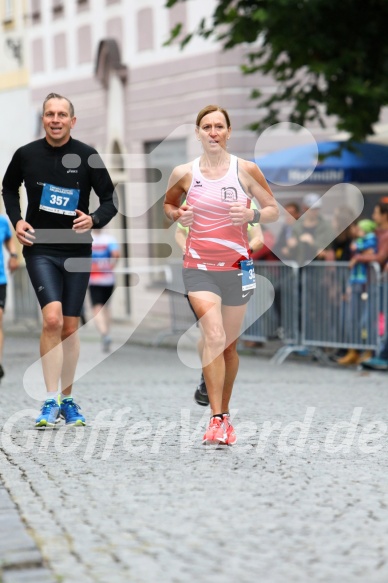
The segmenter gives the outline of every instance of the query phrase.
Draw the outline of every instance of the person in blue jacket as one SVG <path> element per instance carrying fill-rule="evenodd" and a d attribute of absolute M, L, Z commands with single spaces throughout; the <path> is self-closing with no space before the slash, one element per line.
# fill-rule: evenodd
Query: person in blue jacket
<path fill-rule="evenodd" d="M 0 379 L 5 376 L 5 372 L 2 364 L 3 362 L 3 347 L 4 343 L 3 320 L 3 316 L 6 302 L 7 284 L 7 276 L 5 264 L 5 260 L 3 250 L 3 244 L 9 254 L 8 265 L 8 269 L 11 274 L 19 267 L 18 257 L 15 244 L 12 238 L 12 234 L 8 220 L 5 216 L 0 215 L 0 243 L 2 247 L 0 254 Z"/>

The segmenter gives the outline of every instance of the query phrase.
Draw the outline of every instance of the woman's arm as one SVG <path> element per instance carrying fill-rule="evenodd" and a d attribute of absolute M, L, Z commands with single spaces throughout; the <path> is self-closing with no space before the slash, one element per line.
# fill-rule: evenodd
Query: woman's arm
<path fill-rule="evenodd" d="M 181 205 L 182 196 L 186 193 L 190 186 L 191 182 L 191 172 L 189 163 L 175 167 L 170 176 L 164 201 L 164 212 L 169 219 L 174 222 L 179 220 L 183 226 L 189 226 L 192 221 L 192 209 L 185 204 Z M 191 220 L 188 224 L 189 216 L 182 217 L 184 213 L 190 213 L 191 217 Z"/>
<path fill-rule="evenodd" d="M 246 191 L 256 199 L 259 204 L 260 210 L 260 223 L 268 223 L 275 222 L 279 217 L 279 211 L 277 203 L 271 190 L 263 174 L 256 164 L 247 160 L 239 159 L 239 177 Z M 249 220 L 253 217 L 253 210 L 250 209 L 252 216 Z"/>

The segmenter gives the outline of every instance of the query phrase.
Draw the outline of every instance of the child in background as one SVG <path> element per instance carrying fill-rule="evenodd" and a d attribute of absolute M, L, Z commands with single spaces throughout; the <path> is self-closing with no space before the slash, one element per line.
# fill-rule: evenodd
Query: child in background
<path fill-rule="evenodd" d="M 351 340 L 357 343 L 361 340 L 367 340 L 369 318 L 367 301 L 368 301 L 367 287 L 368 279 L 368 265 L 361 263 L 357 263 L 351 270 L 349 281 L 350 288 L 347 293 L 350 298 L 350 328 L 361 332 L 356 338 Z M 364 219 L 357 222 L 354 226 L 355 236 L 356 238 L 350 247 L 353 254 L 373 254 L 377 253 L 378 240 L 375 232 L 377 227 L 375 222 L 369 219 Z M 345 356 L 337 360 L 338 364 L 343 365 L 358 364 L 372 356 L 370 350 L 361 354 L 358 350 L 353 349 L 349 349 Z M 354 322 L 357 317 L 359 320 L 359 326 L 355 326 Z"/>
<path fill-rule="evenodd" d="M 369 219 L 362 219 L 356 225 L 356 240 L 351 245 L 351 250 L 353 254 L 358 253 L 377 253 L 378 243 L 376 233 L 376 223 Z M 350 278 L 350 284 L 354 283 L 367 284 L 367 264 L 359 263 L 352 268 Z"/>

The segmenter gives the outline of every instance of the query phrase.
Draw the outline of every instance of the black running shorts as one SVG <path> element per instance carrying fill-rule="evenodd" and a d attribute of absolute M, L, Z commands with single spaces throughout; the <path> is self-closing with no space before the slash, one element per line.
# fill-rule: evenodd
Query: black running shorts
<path fill-rule="evenodd" d="M 107 286 L 101 285 L 89 285 L 89 293 L 92 306 L 100 305 L 104 305 L 108 301 L 111 296 L 113 292 L 114 286 L 112 285 Z"/>
<path fill-rule="evenodd" d="M 6 300 L 6 292 L 7 284 L 1 284 L 0 287 L 0 310 L 1 308 L 4 312 Z"/>
<path fill-rule="evenodd" d="M 64 257 L 36 255 L 25 256 L 27 270 L 41 308 L 52 302 L 57 301 L 62 302 L 62 312 L 64 316 L 79 317 L 81 313 L 89 281 L 91 264 L 91 258 L 81 258 L 85 264 L 85 271 L 79 272 L 71 272 L 66 269 L 65 264 L 68 258 Z"/>
<path fill-rule="evenodd" d="M 236 306 L 245 305 L 249 300 L 252 295 L 254 290 L 242 291 L 242 274 L 241 270 L 237 269 L 226 271 L 211 271 L 187 268 L 183 268 L 183 279 L 187 295 L 189 292 L 206 291 L 212 292 L 221 297 L 223 305 L 230 306 Z"/>

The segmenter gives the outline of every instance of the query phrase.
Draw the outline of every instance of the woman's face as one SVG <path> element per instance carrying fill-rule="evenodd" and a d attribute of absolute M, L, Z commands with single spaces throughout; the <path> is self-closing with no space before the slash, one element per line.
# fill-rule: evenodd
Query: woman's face
<path fill-rule="evenodd" d="M 374 209 L 372 216 L 372 218 L 378 226 L 380 226 L 383 219 L 383 216 L 380 210 L 380 208 L 379 206 L 375 206 Z"/>
<path fill-rule="evenodd" d="M 200 124 L 196 131 L 198 138 L 201 142 L 205 151 L 210 153 L 212 152 L 216 153 L 221 148 L 226 149 L 227 143 L 232 129 L 227 127 L 227 123 L 224 114 L 219 111 L 215 111 L 206 115 L 201 119 Z"/>

